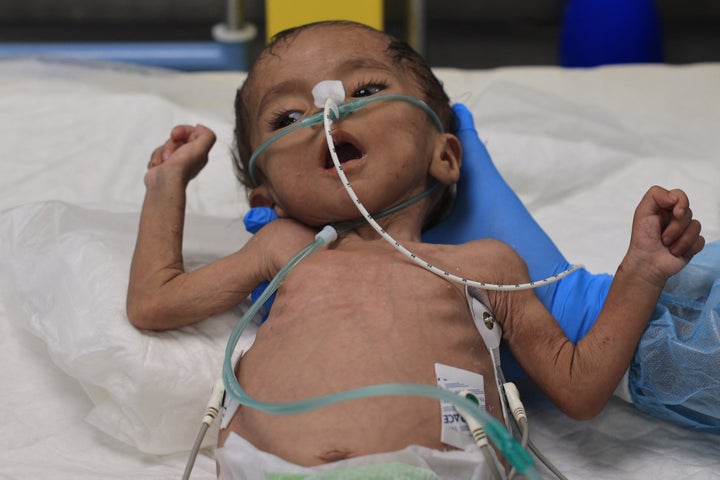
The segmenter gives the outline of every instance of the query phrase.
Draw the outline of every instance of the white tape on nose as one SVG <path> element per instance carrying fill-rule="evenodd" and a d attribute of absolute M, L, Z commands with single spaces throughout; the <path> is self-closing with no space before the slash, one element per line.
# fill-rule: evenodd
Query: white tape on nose
<path fill-rule="evenodd" d="M 342 82 L 338 80 L 326 80 L 318 83 L 314 86 L 312 90 L 315 106 L 320 108 L 324 108 L 327 98 L 331 99 L 335 104 L 339 104 L 343 102 L 345 98 L 344 88 Z"/>

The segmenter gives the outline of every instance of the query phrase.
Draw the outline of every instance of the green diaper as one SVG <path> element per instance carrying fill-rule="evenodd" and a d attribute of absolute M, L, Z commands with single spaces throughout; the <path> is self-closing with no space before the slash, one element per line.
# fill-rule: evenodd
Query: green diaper
<path fill-rule="evenodd" d="M 314 474 L 296 474 L 270 473 L 265 477 L 269 480 L 441 480 L 438 476 L 430 470 L 401 463 L 392 463 L 383 465 L 369 465 L 350 467 L 344 467 Z"/>

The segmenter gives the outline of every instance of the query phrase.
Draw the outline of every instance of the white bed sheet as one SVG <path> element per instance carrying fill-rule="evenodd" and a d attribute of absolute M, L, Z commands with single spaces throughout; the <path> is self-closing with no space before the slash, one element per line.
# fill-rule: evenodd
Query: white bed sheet
<path fill-rule="evenodd" d="M 126 323 L 123 310 L 129 264 L 144 187 L 142 180 L 148 156 L 176 123 L 203 123 L 216 130 L 219 140 L 207 169 L 189 186 L 187 259 L 191 267 L 235 250 L 248 238 L 238 222 L 247 208 L 244 195 L 232 178 L 230 156 L 233 93 L 244 77 L 241 73 L 186 74 L 114 65 L 24 60 L 0 62 L 0 362 L 1 478 L 179 478 L 229 331 L 244 306 L 196 326 L 164 334 L 140 334 Z M 638 200 L 651 183 L 686 189 L 709 240 L 720 240 L 720 64 L 685 66 L 622 66 L 573 71 L 556 68 L 515 68 L 483 71 L 437 70 L 453 99 L 468 104 L 498 168 L 571 261 L 583 263 L 596 272 L 613 272 L 627 245 L 631 215 Z M 529 384 L 525 389 L 534 440 L 569 478 L 625 479 L 720 478 L 720 437 L 685 430 L 648 417 L 614 399 L 598 418 L 584 423 L 565 418 Z M 199 457 L 193 478 L 215 478 L 215 467 L 210 446 Z"/>

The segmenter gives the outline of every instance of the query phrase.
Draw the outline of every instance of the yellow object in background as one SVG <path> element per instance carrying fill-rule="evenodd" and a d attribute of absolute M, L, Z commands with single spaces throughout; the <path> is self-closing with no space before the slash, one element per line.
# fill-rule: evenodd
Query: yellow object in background
<path fill-rule="evenodd" d="M 313 22 L 328 20 L 350 20 L 366 24 L 380 30 L 383 30 L 383 0 L 266 0 L 266 22 L 267 32 L 266 37 L 268 41 L 277 33 L 285 29 Z"/>

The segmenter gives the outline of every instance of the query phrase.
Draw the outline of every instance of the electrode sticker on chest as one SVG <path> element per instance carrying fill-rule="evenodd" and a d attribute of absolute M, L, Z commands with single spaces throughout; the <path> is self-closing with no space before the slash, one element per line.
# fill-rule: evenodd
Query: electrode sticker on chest
<path fill-rule="evenodd" d="M 436 363 L 435 370 L 438 387 L 459 394 L 464 391 L 472 392 L 478 400 L 481 408 L 485 409 L 484 377 L 480 374 L 450 366 Z M 442 400 L 441 405 L 441 441 L 446 444 L 457 448 L 464 449 L 475 444 L 467 424 L 453 404 Z"/>

